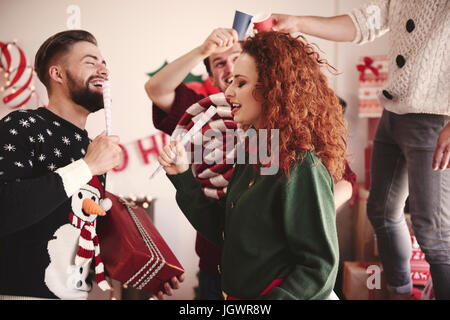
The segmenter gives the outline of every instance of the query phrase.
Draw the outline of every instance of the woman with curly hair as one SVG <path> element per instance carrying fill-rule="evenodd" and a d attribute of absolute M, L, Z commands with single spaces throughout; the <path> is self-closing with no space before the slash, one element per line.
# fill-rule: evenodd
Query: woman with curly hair
<path fill-rule="evenodd" d="M 278 130 L 279 141 L 270 141 L 266 148 L 281 170 L 269 175 L 262 174 L 264 167 L 261 161 L 256 164 L 246 163 L 237 163 L 229 182 L 226 196 L 221 203 L 205 197 L 198 182 L 189 169 L 186 153 L 178 141 L 166 146 L 158 159 L 177 191 L 176 196 L 178 205 L 195 228 L 211 241 L 223 247 L 223 260 L 219 267 L 222 273 L 222 286 L 227 299 L 327 299 L 332 293 L 336 278 L 339 260 L 333 193 L 334 181 L 339 181 L 345 169 L 346 127 L 338 99 L 328 86 L 326 77 L 321 73 L 321 67 L 327 64 L 304 39 L 277 32 L 266 32 L 247 39 L 243 44 L 243 52 L 236 61 L 233 73 L 233 82 L 224 94 L 234 106 L 233 112 L 234 120 L 243 127 L 255 132 Z"/>

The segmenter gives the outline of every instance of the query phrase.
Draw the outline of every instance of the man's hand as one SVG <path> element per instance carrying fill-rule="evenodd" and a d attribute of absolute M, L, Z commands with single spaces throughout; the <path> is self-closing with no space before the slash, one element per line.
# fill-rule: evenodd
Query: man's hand
<path fill-rule="evenodd" d="M 112 169 L 120 165 L 122 160 L 122 151 L 119 145 L 120 140 L 118 136 L 106 136 L 105 130 L 93 140 L 88 147 L 84 160 L 89 167 L 93 175 L 99 175 L 103 174 Z"/>
<path fill-rule="evenodd" d="M 160 300 L 163 300 L 164 298 L 164 294 L 171 296 L 173 295 L 173 289 L 179 289 L 180 283 L 184 281 L 184 276 L 183 274 L 177 277 L 173 277 L 170 282 L 171 283 L 168 282 L 164 283 L 163 288 L 164 286 L 164 293 L 163 291 L 159 291 L 157 294 L 157 298 Z"/>
<path fill-rule="evenodd" d="M 450 169 L 450 121 L 443 129 L 438 139 L 436 148 L 433 157 L 433 170 L 441 170 Z"/>
<path fill-rule="evenodd" d="M 272 14 L 273 28 L 274 31 L 293 33 L 300 32 L 299 19 L 299 17 L 291 15 L 281 14 Z"/>
<path fill-rule="evenodd" d="M 234 29 L 218 28 L 212 32 L 200 47 L 201 54 L 206 57 L 208 57 L 214 53 L 220 53 L 230 49 L 233 45 L 239 41 L 237 32 Z"/>

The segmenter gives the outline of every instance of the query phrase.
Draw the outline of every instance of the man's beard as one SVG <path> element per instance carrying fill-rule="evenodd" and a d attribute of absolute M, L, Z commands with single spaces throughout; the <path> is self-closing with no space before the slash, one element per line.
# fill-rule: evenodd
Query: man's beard
<path fill-rule="evenodd" d="M 68 86 L 70 95 L 72 100 L 77 104 L 83 107 L 90 112 L 93 113 L 103 108 L 104 108 L 103 95 L 100 93 L 94 92 L 89 89 L 89 82 L 96 76 L 91 76 L 86 82 L 86 86 L 79 85 L 79 82 L 67 71 Z"/>

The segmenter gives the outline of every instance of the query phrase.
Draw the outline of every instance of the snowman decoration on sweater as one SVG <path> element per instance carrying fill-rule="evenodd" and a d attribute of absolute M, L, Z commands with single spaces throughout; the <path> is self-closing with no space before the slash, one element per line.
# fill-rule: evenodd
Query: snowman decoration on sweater
<path fill-rule="evenodd" d="M 62 299 L 87 299 L 88 293 L 91 289 L 91 285 L 86 282 L 92 261 L 95 261 L 95 273 L 98 286 L 105 291 L 111 289 L 105 278 L 104 267 L 100 257 L 100 248 L 96 231 L 96 222 L 97 216 L 104 216 L 111 207 L 111 200 L 107 199 L 103 199 L 104 193 L 100 181 L 95 175 L 89 183 L 79 189 L 77 193 L 72 196 L 71 203 L 72 210 L 68 216 L 68 223 L 63 225 L 54 232 L 53 239 L 48 242 L 47 250 L 50 256 L 50 263 L 45 272 L 45 281 L 48 288 L 58 297 Z"/>

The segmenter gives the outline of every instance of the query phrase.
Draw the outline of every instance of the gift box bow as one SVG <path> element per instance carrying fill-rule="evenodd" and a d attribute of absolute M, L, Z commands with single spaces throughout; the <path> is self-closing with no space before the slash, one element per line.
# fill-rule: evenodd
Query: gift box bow
<path fill-rule="evenodd" d="M 361 81 L 365 81 L 365 73 L 366 69 L 369 69 L 377 78 L 379 75 L 379 70 L 377 70 L 382 68 L 381 64 L 376 67 L 373 66 L 373 64 L 374 60 L 372 58 L 368 57 L 364 57 L 363 60 L 364 64 L 359 64 L 357 65 L 357 69 L 360 73 L 359 80 Z"/>

